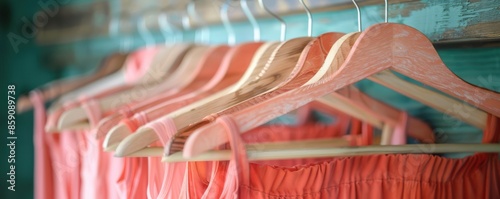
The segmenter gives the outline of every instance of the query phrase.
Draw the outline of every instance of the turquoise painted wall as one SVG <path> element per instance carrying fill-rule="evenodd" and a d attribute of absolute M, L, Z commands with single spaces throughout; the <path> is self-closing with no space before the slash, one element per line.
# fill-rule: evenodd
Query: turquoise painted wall
<path fill-rule="evenodd" d="M 39 8 L 35 1 L 25 1 L 3 0 L 2 4 L 9 4 L 13 9 L 9 19 L 4 12 L 0 14 L 9 20 L 9 25 L 1 27 L 0 52 L 2 56 L 2 88 L 6 88 L 6 84 L 16 84 L 17 94 L 25 93 L 43 84 L 58 78 L 85 73 L 92 71 L 103 57 L 110 53 L 123 48 L 123 42 L 127 37 L 133 41 L 129 50 L 145 45 L 144 39 L 139 35 L 121 35 L 110 37 L 99 37 L 61 45 L 49 46 L 38 46 L 31 38 L 28 43 L 21 46 L 19 52 L 15 54 L 5 36 L 10 32 L 19 32 L 22 16 L 32 16 Z M 390 90 L 367 81 L 363 81 L 356 85 L 374 97 L 387 102 L 399 108 L 408 110 L 410 114 L 422 118 L 433 126 L 441 142 L 479 142 L 481 137 L 481 131 L 447 116 Z M 483 48 L 479 49 L 440 49 L 439 54 L 450 69 L 463 79 L 473 84 L 500 92 L 500 48 Z M 33 152 L 32 142 L 33 112 L 31 111 L 16 116 L 18 141 L 16 151 L 17 159 L 16 192 L 11 192 L 6 189 L 7 185 L 5 179 L 6 175 L 2 174 L 0 178 L 2 183 L 0 198 L 32 198 Z M 356 31 L 357 27 L 355 18 L 356 14 L 354 10 L 333 12 L 314 13 L 314 21 L 313 36 L 329 31 L 346 32 Z M 441 12 L 445 7 L 437 5 L 429 8 L 416 11 L 408 16 L 396 15 L 391 17 L 391 21 L 408 24 L 424 31 L 435 28 L 440 32 L 448 31 L 446 25 L 435 27 L 436 22 L 441 18 L 451 16 L 442 16 Z M 306 35 L 306 19 L 304 15 L 285 16 L 288 25 L 287 39 Z M 263 33 L 262 40 L 279 40 L 279 24 L 274 20 L 268 19 L 259 21 Z M 381 6 L 362 7 L 363 14 L 363 28 L 384 21 L 381 15 L 377 14 Z M 76 62 L 68 65 L 63 69 L 54 69 L 46 57 L 60 56 L 63 52 L 76 57 Z M 251 28 L 248 23 L 236 23 L 234 26 L 237 42 L 251 41 Z M 210 44 L 218 44 L 226 42 L 227 34 L 222 25 L 210 26 Z M 1 129 L 6 129 L 6 114 L 7 110 L 6 99 L 2 97 L 2 110 L 5 114 L 0 114 Z M 6 146 L 7 140 L 2 135 L 1 160 L 5 161 L 8 153 Z M 159 32 L 154 32 L 152 36 L 157 44 L 166 41 Z M 192 41 L 195 35 L 194 31 L 189 31 L 184 34 L 184 41 Z M 3 174 L 8 171 L 3 161 L 0 166 L 0 170 Z M 455 17 L 454 23 L 463 23 L 463 18 Z M 84 3 L 89 2 L 81 0 L 72 3 Z M 171 37 L 166 40 L 171 41 Z"/>

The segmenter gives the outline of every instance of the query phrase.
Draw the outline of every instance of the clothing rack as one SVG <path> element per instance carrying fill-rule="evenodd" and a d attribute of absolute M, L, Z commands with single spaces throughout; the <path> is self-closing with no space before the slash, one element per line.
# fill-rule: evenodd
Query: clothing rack
<path fill-rule="evenodd" d="M 41 198 L 225 198 L 248 198 L 293 197 L 330 198 L 340 196 L 347 198 L 401 198 L 433 196 L 454 198 L 458 196 L 493 198 L 500 197 L 500 143 L 500 90 L 498 86 L 500 43 L 500 1 L 393 0 L 386 15 L 383 1 L 365 0 L 354 1 L 346 0 L 306 1 L 303 8 L 299 0 L 265 1 L 270 11 L 258 7 L 257 0 L 248 2 L 261 30 L 258 38 L 250 33 L 259 32 L 240 6 L 241 0 L 214 1 L 102 0 L 80 4 L 58 4 L 60 11 L 37 35 L 37 41 L 46 51 L 45 58 L 65 72 L 97 72 L 53 82 L 30 92 L 27 98 L 35 110 L 34 134 L 36 161 L 35 193 Z M 308 6 L 312 12 L 313 18 L 305 13 Z M 64 25 L 55 22 L 66 18 Z M 81 67 L 71 67 L 69 63 L 76 63 Z M 92 64 L 96 59 L 103 64 Z"/>

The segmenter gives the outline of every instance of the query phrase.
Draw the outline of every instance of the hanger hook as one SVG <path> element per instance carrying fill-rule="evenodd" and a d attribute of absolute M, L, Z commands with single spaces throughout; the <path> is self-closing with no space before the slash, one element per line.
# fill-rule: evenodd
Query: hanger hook
<path fill-rule="evenodd" d="M 138 25 L 138 29 L 140 34 L 145 42 L 145 45 L 148 46 L 153 45 L 155 42 L 153 37 L 147 28 L 145 16 L 141 16 Z"/>
<path fill-rule="evenodd" d="M 188 16 L 193 18 L 197 24 L 200 24 L 200 18 L 196 12 L 194 8 L 195 4 L 195 0 L 192 0 L 187 4 L 186 9 Z M 203 43 L 203 37 L 204 32 L 199 28 L 198 27 L 195 31 L 195 36 L 194 40 L 195 42 L 197 41 L 201 43 Z"/>
<path fill-rule="evenodd" d="M 305 10 L 307 14 L 308 20 L 308 37 L 311 37 L 312 35 L 312 15 L 309 9 L 305 3 L 304 0 L 299 0 Z"/>
<path fill-rule="evenodd" d="M 235 34 L 234 30 L 231 25 L 228 14 L 229 2 L 229 0 L 224 2 L 221 7 L 220 13 L 223 24 L 226 29 L 226 30 L 228 33 L 228 44 L 233 45 L 235 42 Z"/>
<path fill-rule="evenodd" d="M 198 24 L 205 24 L 201 29 L 200 27 L 200 34 L 199 39 L 201 43 L 208 43 L 209 41 L 209 36 L 207 36 L 209 33 L 208 27 L 207 27 L 205 22 L 202 19 L 196 11 L 195 4 L 195 0 L 191 0 L 188 4 L 187 8 L 188 10 L 189 15 L 190 15 L 195 19 Z M 195 40 L 196 38 L 197 34 L 196 36 L 195 34 Z M 198 30 L 195 32 L 198 33 Z M 208 38 L 207 39 L 207 40 L 204 39 Z"/>
<path fill-rule="evenodd" d="M 118 36 L 117 32 L 118 34 L 120 19 L 111 19 L 109 23 L 109 32 L 111 37 L 116 37 Z M 122 52 L 126 52 L 125 45 L 125 40 L 122 40 L 122 42 L 119 42 L 119 50 Z"/>
<path fill-rule="evenodd" d="M 124 42 L 124 46 L 125 52 L 129 52 L 133 50 L 134 43 L 134 39 L 132 38 L 133 36 L 129 34 L 127 35 L 125 35 Z M 136 20 L 135 20 L 136 22 L 138 21 Z M 132 21 L 131 19 L 130 21 Z M 138 24 L 137 22 L 136 24 Z"/>
<path fill-rule="evenodd" d="M 160 32 L 164 35 L 165 39 L 165 43 L 167 43 L 168 38 L 169 38 L 174 41 L 171 41 L 175 43 L 175 38 L 176 37 L 168 37 L 168 36 L 167 32 L 171 34 L 173 33 L 173 29 L 171 25 L 168 20 L 168 15 L 165 13 L 163 13 L 158 16 L 158 23 L 162 31 Z"/>
<path fill-rule="evenodd" d="M 260 41 L 260 28 L 253 14 L 249 8 L 247 1 L 248 0 L 241 0 L 240 4 L 242 8 L 244 13 L 253 27 L 254 41 Z"/>
<path fill-rule="evenodd" d="M 286 24 L 284 20 L 267 8 L 263 2 L 263 0 L 258 0 L 260 7 L 262 7 L 265 11 L 271 15 L 279 21 L 280 21 L 281 25 L 281 32 L 280 41 L 282 41 L 282 43 L 285 39 L 286 28 Z"/>
<path fill-rule="evenodd" d="M 361 16 L 360 9 L 358 5 L 355 0 L 352 0 L 352 2 L 353 2 L 355 6 L 357 11 L 358 23 L 358 32 L 361 32 L 362 30 L 361 26 L 362 28 Z"/>
<path fill-rule="evenodd" d="M 385 6 L 385 23 L 388 23 L 388 0 L 384 0 Z"/>
<path fill-rule="evenodd" d="M 178 41 L 183 42 L 185 38 L 184 36 L 184 32 L 190 28 L 189 19 L 189 17 L 184 13 L 182 13 L 181 16 L 181 28 L 178 28 L 179 37 Z"/>

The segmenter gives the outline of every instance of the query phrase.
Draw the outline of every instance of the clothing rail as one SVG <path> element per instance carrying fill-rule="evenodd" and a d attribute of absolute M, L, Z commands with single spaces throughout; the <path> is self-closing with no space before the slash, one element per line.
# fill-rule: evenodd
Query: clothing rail
<path fill-rule="evenodd" d="M 432 41 L 436 43 L 474 42 L 480 45 L 491 45 L 492 41 L 500 41 L 500 1 L 491 0 L 479 1 L 458 0 L 454 1 L 442 0 L 389 0 L 389 21 L 406 24 L 414 27 L 421 31 Z M 172 24 L 180 24 L 178 17 L 185 9 L 187 0 L 177 1 L 169 1 L 147 0 L 143 1 L 123 0 L 114 0 L 110 1 L 94 1 L 85 5 L 60 4 L 59 12 L 48 20 L 48 24 L 40 28 L 37 40 L 40 44 L 56 44 L 72 42 L 97 37 L 108 36 L 110 32 L 109 22 L 117 16 L 120 20 L 117 31 L 121 34 L 130 34 L 136 32 L 134 20 L 130 20 L 131 16 L 148 15 L 146 23 L 149 30 L 159 30 L 157 16 L 162 13 L 174 13 Z M 306 2 L 313 12 L 316 23 L 315 27 L 327 30 L 345 31 L 338 27 L 355 26 L 357 21 L 351 0 L 311 0 Z M 363 22 L 368 26 L 373 23 L 382 22 L 384 17 L 384 5 L 382 0 L 357 0 L 363 12 Z M 295 14 L 294 17 L 301 19 L 306 17 L 299 1 L 293 0 L 278 0 L 276 1 L 265 1 L 267 7 L 278 15 L 283 16 Z M 207 25 L 221 24 L 218 10 L 223 1 L 196 1 L 196 11 L 204 20 Z M 249 7 L 261 23 L 274 23 L 264 11 L 258 7 L 256 0 L 248 0 Z M 232 22 L 246 21 L 238 1 L 232 0 L 229 15 Z M 191 21 L 192 29 L 201 25 Z"/>

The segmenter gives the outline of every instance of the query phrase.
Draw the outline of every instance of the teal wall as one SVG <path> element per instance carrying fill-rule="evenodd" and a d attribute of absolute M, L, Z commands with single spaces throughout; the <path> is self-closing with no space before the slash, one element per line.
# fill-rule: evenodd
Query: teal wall
<path fill-rule="evenodd" d="M 58 78 L 85 73 L 96 67 L 100 60 L 108 54 L 119 49 L 123 43 L 124 38 L 130 37 L 133 42 L 131 50 L 146 44 L 140 35 L 122 35 L 111 37 L 103 37 L 88 39 L 66 44 L 50 46 L 39 46 L 35 44 L 34 39 L 30 39 L 28 43 L 20 46 L 19 52 L 14 52 L 6 36 L 10 32 L 18 33 L 22 24 L 21 18 L 25 16 L 32 16 L 39 8 L 35 1 L 29 1 L 3 0 L 2 4 L 8 3 L 13 9 L 10 18 L 5 17 L 7 13 L 0 13 L 4 19 L 9 19 L 9 25 L 1 27 L 0 49 L 2 68 L 2 87 L 6 93 L 6 84 L 16 84 L 17 94 L 25 93 L 43 84 Z M 435 128 L 440 142 L 479 142 L 481 137 L 481 131 L 447 116 L 390 90 L 367 81 L 356 84 L 363 90 L 374 97 L 390 103 L 399 108 L 407 110 L 413 115 L 422 118 L 431 124 Z M 471 83 L 500 92 L 500 48 L 462 49 L 440 49 L 439 54 L 450 69 L 463 79 Z M 33 112 L 30 111 L 16 116 L 17 130 L 17 166 L 16 185 L 17 190 L 14 194 L 6 189 L 7 185 L 5 179 L 6 175 L 1 175 L 1 191 L 0 198 L 33 198 L 33 181 L 33 148 L 32 144 Z M 346 10 L 333 13 L 315 13 L 313 35 L 317 35 L 327 31 L 350 32 L 357 30 L 354 10 Z M 440 15 L 440 9 L 446 9 L 436 6 L 429 9 L 435 9 L 436 15 L 421 17 L 431 11 L 423 10 L 416 12 L 409 16 L 392 16 L 391 21 L 404 23 L 418 28 L 424 31 L 434 26 L 438 18 L 445 17 Z M 285 17 L 288 24 L 287 38 L 291 38 L 306 35 L 305 15 L 297 15 Z M 262 40 L 279 40 L 279 26 L 275 20 L 259 20 L 263 33 Z M 363 27 L 383 21 L 382 16 L 372 13 L 380 11 L 381 6 L 369 6 L 363 8 Z M 246 23 L 238 23 L 234 25 L 237 42 L 252 40 L 251 27 Z M 210 27 L 210 44 L 224 43 L 227 35 L 221 25 Z M 50 59 L 59 56 L 76 56 L 76 61 L 67 65 L 64 69 L 54 69 L 54 62 Z M 6 129 L 6 97 L 3 97 L 1 106 L 4 114 L 0 114 L 1 129 Z M 6 146 L 7 140 L 2 136 L 1 156 L 0 161 L 6 161 L 8 152 Z M 194 37 L 194 31 L 189 31 L 184 35 L 185 41 L 192 41 Z M 153 35 L 156 43 L 166 40 L 156 31 Z M 1 162 L 0 167 L 0 173 L 8 172 L 5 162 Z M 448 31 L 443 24 L 439 31 Z M 72 3 L 83 3 L 87 2 L 82 0 Z M 457 18 L 456 22 L 460 23 L 461 19 Z M 348 18 L 352 20 L 343 20 Z"/>

